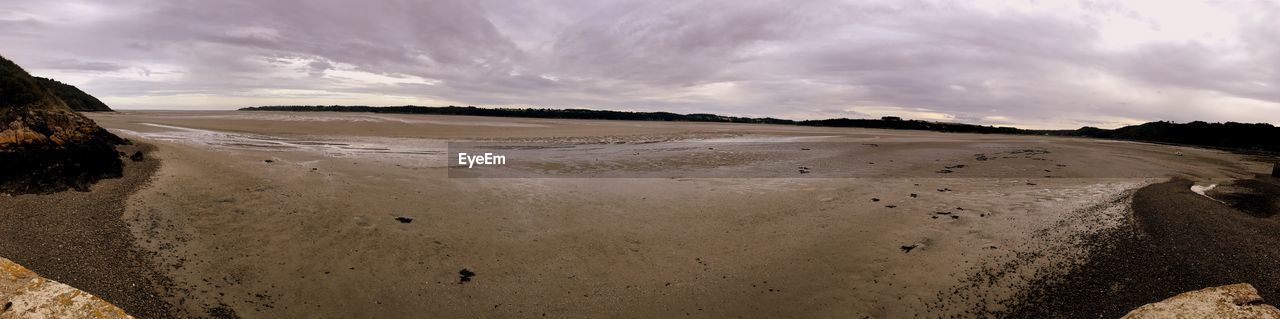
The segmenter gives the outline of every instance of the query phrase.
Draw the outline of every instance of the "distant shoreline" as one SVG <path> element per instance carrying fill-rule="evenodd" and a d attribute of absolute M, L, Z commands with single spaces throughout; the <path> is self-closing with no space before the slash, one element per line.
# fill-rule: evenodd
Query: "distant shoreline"
<path fill-rule="evenodd" d="M 1181 123 L 1161 121 L 1110 129 L 1084 127 L 1074 130 L 1036 130 L 958 123 L 921 121 L 888 116 L 877 119 L 855 119 L 843 118 L 799 121 L 766 117 L 760 118 L 725 116 L 705 113 L 683 114 L 667 112 L 640 112 L 582 109 L 522 108 L 490 108 L 449 106 L 441 107 L 413 106 L 340 106 L 303 105 L 299 106 L 262 106 L 241 108 L 237 111 L 332 112 L 480 116 L 556 119 L 613 120 L 763 124 L 915 130 L 960 133 L 1034 135 L 1100 138 L 1208 148 L 1245 154 L 1274 156 L 1280 153 L 1280 140 L 1265 138 L 1269 136 L 1280 136 L 1280 128 L 1264 123 L 1209 123 L 1200 121 Z"/>

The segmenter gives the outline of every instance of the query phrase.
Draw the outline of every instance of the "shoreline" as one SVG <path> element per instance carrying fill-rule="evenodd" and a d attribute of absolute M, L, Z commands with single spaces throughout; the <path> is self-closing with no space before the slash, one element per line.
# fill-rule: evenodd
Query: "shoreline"
<path fill-rule="evenodd" d="M 1193 181 L 1175 178 L 1167 181 L 1146 186 L 1134 193 L 1130 208 L 1131 217 L 1125 226 L 1091 235 L 1087 247 L 1091 251 L 1086 262 L 1065 274 L 1037 280 L 1019 301 L 1010 317 L 1023 318 L 1037 318 L 1065 315 L 1069 317 L 1119 317 L 1142 305 L 1157 302 L 1181 293 L 1211 287 L 1247 282 L 1257 288 L 1265 304 L 1280 301 L 1280 278 L 1271 275 L 1280 272 L 1280 264 L 1275 263 L 1274 256 L 1280 255 L 1280 238 L 1269 236 L 1280 231 L 1275 218 L 1251 216 L 1242 211 L 1188 190 Z"/>
<path fill-rule="evenodd" d="M 172 283 L 152 261 L 151 253 L 139 247 L 127 224 L 122 218 L 128 199 L 148 184 L 160 165 L 159 160 L 151 156 L 156 146 L 136 141 L 131 145 L 121 145 L 117 149 L 128 154 L 140 149 L 145 155 L 142 161 L 126 159 L 122 177 L 100 180 L 86 192 L 71 190 L 41 195 L 19 195 L 0 198 L 0 211 L 9 212 L 4 223 L 0 223 L 0 256 L 14 261 L 48 278 L 77 288 L 95 295 L 140 318 L 167 318 L 180 317 L 175 307 L 164 300 L 175 291 Z"/>

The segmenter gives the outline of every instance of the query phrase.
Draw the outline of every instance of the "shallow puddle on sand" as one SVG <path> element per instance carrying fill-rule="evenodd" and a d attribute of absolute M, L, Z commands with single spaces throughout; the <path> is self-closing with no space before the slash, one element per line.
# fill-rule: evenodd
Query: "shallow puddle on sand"
<path fill-rule="evenodd" d="M 401 114 L 391 115 L 348 113 L 310 114 L 246 112 L 231 114 L 208 114 L 175 116 L 171 118 L 202 119 L 253 120 L 262 121 L 303 122 L 376 122 L 460 126 L 516 127 L 549 127 L 549 125 L 532 123 L 496 121 L 480 121 L 472 119 L 461 120 L 443 119 L 438 119 L 420 115 Z"/>
<path fill-rule="evenodd" d="M 139 131 L 116 129 L 118 131 L 148 139 L 208 147 L 216 149 L 275 151 L 300 151 L 316 153 L 334 157 L 384 157 L 406 156 L 421 159 L 422 156 L 439 157 L 442 163 L 446 144 L 441 140 L 405 138 L 394 138 L 376 137 L 372 138 L 352 137 L 309 136 L 303 137 L 287 137 L 257 134 L 235 133 L 150 123 L 141 124 L 162 129 L 158 131 Z"/>

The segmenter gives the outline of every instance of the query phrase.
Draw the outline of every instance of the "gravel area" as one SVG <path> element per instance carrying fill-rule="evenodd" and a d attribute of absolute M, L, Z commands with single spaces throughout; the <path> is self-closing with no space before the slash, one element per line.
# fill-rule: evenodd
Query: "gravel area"
<path fill-rule="evenodd" d="M 146 157 L 139 161 L 135 161 L 124 155 L 125 170 L 122 178 L 101 180 L 87 192 L 65 191 L 43 195 L 0 196 L 0 244 L 0 255 L 25 266 L 48 278 L 70 285 L 98 296 L 120 307 L 130 314 L 140 318 L 167 318 L 178 317 L 172 306 L 164 301 L 164 296 L 171 295 L 172 287 L 171 282 L 155 269 L 149 257 L 135 246 L 134 239 L 121 216 L 130 195 L 145 185 L 159 165 L 158 160 Z M 119 148 L 124 154 L 131 154 L 140 149 L 146 154 L 152 149 L 146 145 L 126 145 Z"/>
<path fill-rule="evenodd" d="M 1097 235 L 1090 244 L 1093 255 L 1088 262 L 1064 276 L 1045 279 L 1024 297 L 1007 317 L 1026 318 L 1116 318 L 1141 305 L 1162 300 L 1179 293 L 1209 287 L 1239 283 L 1252 283 L 1264 298 L 1264 302 L 1274 304 L 1280 298 L 1280 255 L 1280 221 L 1273 217 L 1258 217 L 1190 191 L 1191 180 L 1174 180 L 1141 188 L 1133 197 L 1133 225 Z M 1258 198 L 1276 197 L 1280 194 L 1269 194 Z"/>

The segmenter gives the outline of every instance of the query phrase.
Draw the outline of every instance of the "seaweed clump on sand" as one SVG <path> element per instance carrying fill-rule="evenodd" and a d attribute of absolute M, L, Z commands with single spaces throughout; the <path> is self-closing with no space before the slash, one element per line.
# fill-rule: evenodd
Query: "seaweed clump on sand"
<path fill-rule="evenodd" d="M 90 185 L 101 179 L 121 177 L 123 164 L 115 146 L 127 142 L 98 126 L 90 119 L 74 111 L 51 91 L 10 60 L 0 57 L 0 169 L 0 193 L 14 194 L 49 193 L 72 189 L 87 191 Z"/>

